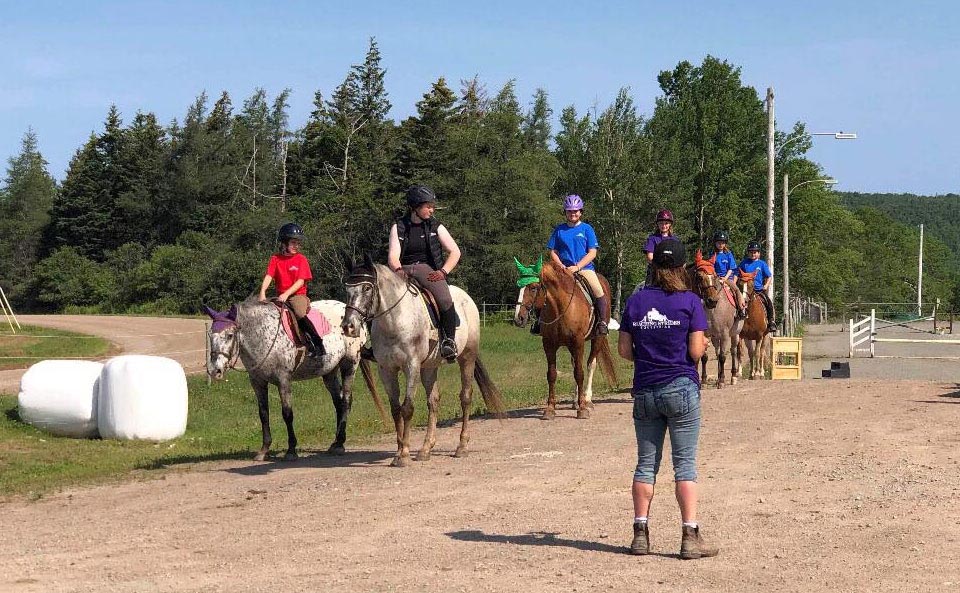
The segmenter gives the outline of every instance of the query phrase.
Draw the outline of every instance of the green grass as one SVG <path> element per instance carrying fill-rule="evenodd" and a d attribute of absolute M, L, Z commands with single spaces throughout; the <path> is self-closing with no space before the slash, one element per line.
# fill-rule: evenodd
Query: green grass
<path fill-rule="evenodd" d="M 104 356 L 110 352 L 111 344 L 106 339 L 65 331 L 33 326 L 24 326 L 14 334 L 7 325 L 0 329 L 0 369 L 26 368 L 42 359 L 88 357 L 92 358 Z M 57 338 L 41 337 L 39 336 L 57 336 Z"/>
<path fill-rule="evenodd" d="M 217 382 L 208 387 L 205 376 L 189 377 L 189 423 L 184 437 L 161 443 L 134 441 L 88 440 L 53 437 L 19 421 L 16 410 L 16 397 L 0 395 L 0 495 L 25 495 L 35 498 L 64 487 L 113 480 L 156 476 L 193 462 L 233 458 L 250 459 L 260 446 L 261 434 L 255 398 L 245 374 L 233 371 L 226 382 Z M 482 361 L 511 409 L 544 404 L 546 397 L 545 361 L 539 339 L 526 331 L 505 325 L 489 325 L 483 329 Z M 294 405 L 295 423 L 301 454 L 326 449 L 333 440 L 334 411 L 330 397 L 319 379 L 294 384 Z M 347 448 L 355 450 L 372 437 L 394 431 L 392 426 L 383 426 L 360 374 L 355 383 L 354 403 L 349 422 Z M 457 365 L 445 365 L 441 372 L 441 419 L 459 418 L 459 375 Z M 286 431 L 282 421 L 276 388 L 270 387 L 273 451 L 282 453 L 286 446 Z M 573 390 L 569 356 L 560 356 L 558 391 L 560 401 L 568 401 Z M 415 401 L 415 421 L 422 426 L 427 416 L 422 386 Z M 617 362 L 621 386 L 629 385 L 632 367 L 624 361 Z M 598 370 L 594 390 L 597 398 L 608 390 Z M 474 413 L 483 413 L 484 409 L 479 389 L 474 389 Z M 615 346 L 616 333 L 611 335 L 611 346 Z"/>

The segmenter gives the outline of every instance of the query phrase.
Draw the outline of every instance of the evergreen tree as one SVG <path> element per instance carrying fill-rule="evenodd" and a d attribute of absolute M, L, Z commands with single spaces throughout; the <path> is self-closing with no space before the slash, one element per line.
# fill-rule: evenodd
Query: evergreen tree
<path fill-rule="evenodd" d="M 36 134 L 30 128 L 23 137 L 19 154 L 9 159 L 6 177 L 0 192 L 0 285 L 15 306 L 29 306 L 32 300 L 30 290 L 30 271 L 37 260 L 42 232 L 49 219 L 49 213 L 57 192 L 56 184 L 47 171 L 47 163 L 40 153 Z"/>
<path fill-rule="evenodd" d="M 523 138 L 526 148 L 530 150 L 548 150 L 548 145 L 551 135 L 551 127 L 550 122 L 553 112 L 548 103 L 548 95 L 544 89 L 537 88 L 531 108 L 524 118 L 523 129 Z"/>

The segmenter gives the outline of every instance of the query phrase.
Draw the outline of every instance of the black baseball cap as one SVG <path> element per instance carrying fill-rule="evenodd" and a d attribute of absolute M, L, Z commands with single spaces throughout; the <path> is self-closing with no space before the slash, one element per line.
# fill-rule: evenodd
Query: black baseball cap
<path fill-rule="evenodd" d="M 686 256 L 684 244 L 676 239 L 668 238 L 657 244 L 654 251 L 653 263 L 660 268 L 675 268 L 682 267 L 686 262 Z"/>

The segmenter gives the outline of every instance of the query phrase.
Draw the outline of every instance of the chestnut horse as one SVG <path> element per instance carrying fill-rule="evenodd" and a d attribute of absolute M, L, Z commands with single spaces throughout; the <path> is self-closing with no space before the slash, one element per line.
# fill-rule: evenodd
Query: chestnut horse
<path fill-rule="evenodd" d="M 566 347 L 570 353 L 577 393 L 573 406 L 577 411 L 577 419 L 589 419 L 592 396 L 592 382 L 598 359 L 607 383 L 618 389 L 618 380 L 607 336 L 590 336 L 593 325 L 593 306 L 583 293 L 574 277 L 554 262 L 550 262 L 539 269 L 539 278 L 521 287 L 514 322 L 519 327 L 523 327 L 529 319 L 531 311 L 535 308 L 540 311 L 542 344 L 547 360 L 548 399 L 543 414 L 543 419 L 553 419 L 556 414 L 556 394 L 555 385 L 557 377 L 556 358 L 559 347 Z M 584 377 L 583 353 L 587 339 L 592 343 L 588 359 L 588 376 Z M 598 274 L 601 283 L 606 294 L 610 294 L 609 282 Z M 516 262 L 522 274 L 528 269 Z M 609 310 L 602 321 L 609 323 Z"/>
<path fill-rule="evenodd" d="M 740 336 L 744 321 L 737 318 L 737 308 L 730 300 L 736 301 L 729 285 L 717 276 L 714 266 L 714 258 L 704 259 L 700 250 L 695 254 L 694 266 L 689 271 L 694 292 L 702 299 L 706 310 L 708 325 L 706 333 L 713 345 L 718 362 L 717 388 L 721 390 L 725 381 L 725 373 L 726 353 L 730 353 L 732 359 L 730 384 L 735 385 L 740 375 Z M 706 380 L 708 356 L 706 350 L 701 360 L 701 381 Z"/>
<path fill-rule="evenodd" d="M 766 337 L 769 332 L 766 310 L 763 303 L 756 294 L 754 283 L 755 273 L 747 272 L 740 268 L 737 282 L 747 303 L 747 315 L 740 333 L 740 339 L 746 343 L 751 365 L 750 379 L 764 378 L 764 369 L 768 363 L 767 356 L 767 342 Z"/>

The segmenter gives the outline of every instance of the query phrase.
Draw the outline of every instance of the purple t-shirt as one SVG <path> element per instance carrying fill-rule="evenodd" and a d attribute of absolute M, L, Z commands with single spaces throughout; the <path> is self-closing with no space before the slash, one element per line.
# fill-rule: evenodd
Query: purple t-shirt
<path fill-rule="evenodd" d="M 688 357 L 688 334 L 697 331 L 705 331 L 709 325 L 701 301 L 693 292 L 687 291 L 668 293 L 657 287 L 646 287 L 631 296 L 627 301 L 620 324 L 623 331 L 628 331 L 632 336 L 635 366 L 634 379 L 634 389 L 659 384 L 665 384 L 681 377 L 688 377 L 699 385 L 699 376 L 695 362 Z"/>
<path fill-rule="evenodd" d="M 663 236 L 658 232 L 649 235 L 645 244 L 643 251 L 647 253 L 653 253 L 657 245 L 664 240 L 668 238 L 675 238 L 672 234 L 666 237 Z"/>

